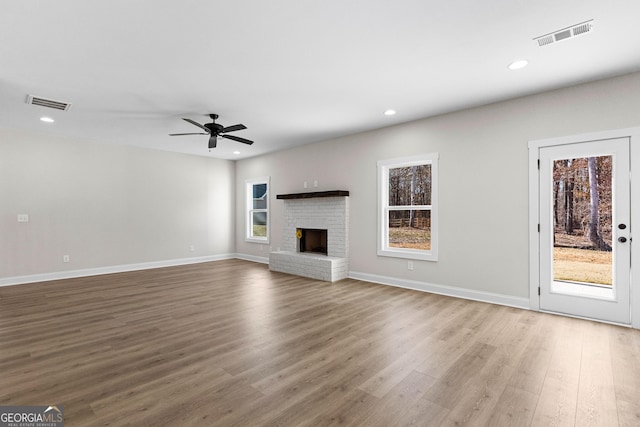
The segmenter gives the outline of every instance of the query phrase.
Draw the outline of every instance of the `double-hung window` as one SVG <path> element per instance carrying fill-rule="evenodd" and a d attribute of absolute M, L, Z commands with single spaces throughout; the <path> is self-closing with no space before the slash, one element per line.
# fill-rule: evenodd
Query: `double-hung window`
<path fill-rule="evenodd" d="M 259 178 L 246 180 L 246 241 L 252 242 L 265 243 L 269 243 L 269 177 L 265 178 Z"/>
<path fill-rule="evenodd" d="M 378 255 L 414 259 L 437 261 L 437 227 L 438 223 L 437 206 L 437 188 L 438 154 L 432 153 L 417 156 L 384 160 L 378 161 L 378 197 L 379 201 L 378 226 Z"/>

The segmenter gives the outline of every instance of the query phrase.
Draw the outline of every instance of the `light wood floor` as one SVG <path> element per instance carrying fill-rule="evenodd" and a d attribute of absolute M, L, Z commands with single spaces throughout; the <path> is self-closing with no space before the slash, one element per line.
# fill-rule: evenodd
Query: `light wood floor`
<path fill-rule="evenodd" d="M 357 425 L 374 426 L 412 425 L 547 426 L 640 426 L 640 331 L 350 280 L 332 284 L 268 271 L 265 265 L 238 260 L 231 260 L 194 265 L 0 288 L 0 405 L 64 405 L 66 426 L 123 425 L 146 426 L 232 425 L 245 426 L 273 425 L 292 426 Z"/>

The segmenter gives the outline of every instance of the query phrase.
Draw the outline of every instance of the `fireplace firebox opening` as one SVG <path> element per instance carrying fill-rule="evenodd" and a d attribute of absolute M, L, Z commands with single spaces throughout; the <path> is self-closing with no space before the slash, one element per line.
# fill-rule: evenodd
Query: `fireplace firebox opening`
<path fill-rule="evenodd" d="M 327 229 L 304 229 L 304 228 L 299 230 L 302 232 L 299 240 L 299 252 L 305 252 L 322 254 L 327 255 L 328 252 L 327 247 Z"/>

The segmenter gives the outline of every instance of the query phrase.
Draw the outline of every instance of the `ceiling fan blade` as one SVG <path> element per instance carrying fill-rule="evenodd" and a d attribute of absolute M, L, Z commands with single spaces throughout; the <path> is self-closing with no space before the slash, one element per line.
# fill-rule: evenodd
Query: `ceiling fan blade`
<path fill-rule="evenodd" d="M 217 142 L 217 138 L 215 135 L 211 135 L 209 139 L 209 141 L 208 148 L 211 149 L 216 147 Z"/>
<path fill-rule="evenodd" d="M 176 136 L 193 135 L 207 135 L 207 133 L 176 133 L 174 134 L 169 134 L 169 136 Z"/>
<path fill-rule="evenodd" d="M 249 140 L 244 138 L 239 137 L 230 135 L 220 135 L 224 138 L 227 138 L 235 141 L 250 145 L 253 144 L 254 141 Z"/>
<path fill-rule="evenodd" d="M 208 135 L 210 132 L 210 130 L 204 126 L 192 120 L 187 118 L 184 118 L 182 119 L 194 125 L 199 127 L 205 131 Z"/>
<path fill-rule="evenodd" d="M 247 129 L 245 125 L 241 124 L 238 124 L 223 128 L 220 133 L 224 133 L 236 131 L 240 130 Z"/>

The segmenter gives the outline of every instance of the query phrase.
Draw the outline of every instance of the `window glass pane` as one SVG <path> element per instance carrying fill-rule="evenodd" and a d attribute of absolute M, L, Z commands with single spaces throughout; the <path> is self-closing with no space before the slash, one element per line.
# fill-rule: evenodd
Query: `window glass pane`
<path fill-rule="evenodd" d="M 252 237 L 267 237 L 267 212 L 252 212 Z"/>
<path fill-rule="evenodd" d="M 612 227 L 613 214 L 612 207 L 612 156 L 593 157 L 555 160 L 553 164 L 553 206 L 554 238 L 553 275 L 554 281 L 569 282 L 591 286 L 602 286 L 611 287 L 613 278 Z"/>
<path fill-rule="evenodd" d="M 389 220 L 388 239 L 390 248 L 404 248 L 426 250 L 431 250 L 431 211 L 427 210 L 389 210 Z"/>
<path fill-rule="evenodd" d="M 262 183 L 260 184 L 253 184 L 253 209 L 267 209 L 267 183 Z"/>
<path fill-rule="evenodd" d="M 415 166 L 392 168 L 389 169 L 389 206 L 402 206 L 431 205 L 431 193 L 432 189 L 431 164 L 424 164 Z"/>

